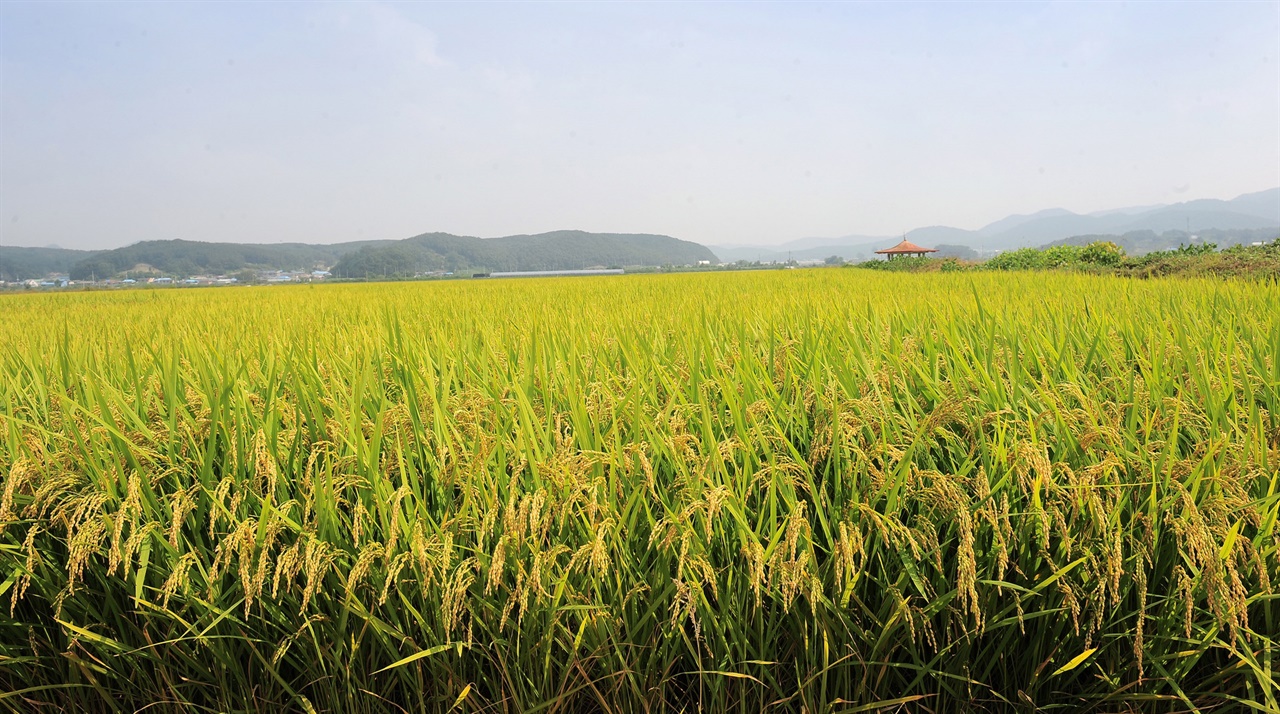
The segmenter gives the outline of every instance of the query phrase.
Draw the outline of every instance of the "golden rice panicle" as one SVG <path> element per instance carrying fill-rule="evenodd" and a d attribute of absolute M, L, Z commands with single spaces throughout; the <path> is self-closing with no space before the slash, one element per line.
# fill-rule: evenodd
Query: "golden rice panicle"
<path fill-rule="evenodd" d="M 18 517 L 15 511 L 15 499 L 20 490 L 26 485 L 34 474 L 34 470 L 25 458 L 16 458 L 10 466 L 0 501 L 0 535 L 9 524 Z"/>

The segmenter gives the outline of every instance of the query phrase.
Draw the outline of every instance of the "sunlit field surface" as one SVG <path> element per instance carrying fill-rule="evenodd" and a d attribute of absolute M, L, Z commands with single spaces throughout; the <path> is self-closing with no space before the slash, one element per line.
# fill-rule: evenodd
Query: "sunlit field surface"
<path fill-rule="evenodd" d="M 1134 280 L 1053 273 L 901 275 L 827 269 L 752 273 L 17 295 L 0 297 L 0 706 L 20 711 L 192 706 L 221 710 L 412 711 L 810 711 L 1085 711 L 1276 710 L 1280 483 L 1280 286 L 1255 282 Z"/>

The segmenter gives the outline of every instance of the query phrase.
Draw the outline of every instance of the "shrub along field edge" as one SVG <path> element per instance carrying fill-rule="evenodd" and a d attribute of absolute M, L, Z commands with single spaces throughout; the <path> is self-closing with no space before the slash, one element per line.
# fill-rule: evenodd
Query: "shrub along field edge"
<path fill-rule="evenodd" d="M 1023 270 L 1065 270 L 1143 278 L 1175 276 L 1187 277 L 1254 278 L 1272 281 L 1280 280 L 1280 237 L 1271 242 L 1261 245 L 1236 245 L 1221 251 L 1212 243 L 1182 246 L 1177 249 L 1151 252 L 1138 257 L 1126 256 L 1121 248 L 1114 243 L 1101 241 L 1085 246 L 1064 245 L 1047 248 L 1025 248 L 1004 252 L 984 262 L 964 261 L 953 258 L 899 258 L 892 260 L 876 260 L 859 263 L 855 267 L 895 272 L 958 272 L 972 270 L 1018 271 Z"/>

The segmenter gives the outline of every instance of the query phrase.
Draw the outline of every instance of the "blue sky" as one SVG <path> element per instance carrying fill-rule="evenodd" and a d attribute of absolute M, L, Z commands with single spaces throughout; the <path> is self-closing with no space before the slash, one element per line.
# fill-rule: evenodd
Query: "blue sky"
<path fill-rule="evenodd" d="M 112 247 L 149 239 L 330 242 L 407 236 L 436 230 L 487 237 L 561 229 L 663 233 L 708 244 L 775 243 L 808 236 L 887 235 L 930 224 L 974 228 L 1008 215 L 1059 206 L 1079 212 L 1240 194 L 1280 186 L 1280 3 L 750 3 L 429 3 L 21 3 L 0 3 L 0 244 Z"/>

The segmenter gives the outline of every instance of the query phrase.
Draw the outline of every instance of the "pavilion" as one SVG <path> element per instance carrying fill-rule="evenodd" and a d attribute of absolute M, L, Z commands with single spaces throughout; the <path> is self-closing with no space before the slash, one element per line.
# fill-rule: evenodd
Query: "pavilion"
<path fill-rule="evenodd" d="M 925 254 L 937 252 L 937 249 L 924 248 L 908 241 L 904 236 L 902 241 L 898 244 L 891 248 L 874 251 L 876 255 L 886 255 L 888 259 L 892 259 L 900 257 L 923 257 Z"/>

